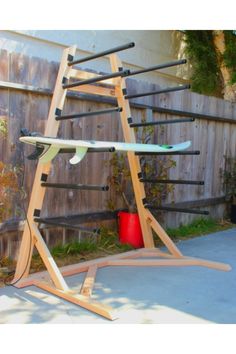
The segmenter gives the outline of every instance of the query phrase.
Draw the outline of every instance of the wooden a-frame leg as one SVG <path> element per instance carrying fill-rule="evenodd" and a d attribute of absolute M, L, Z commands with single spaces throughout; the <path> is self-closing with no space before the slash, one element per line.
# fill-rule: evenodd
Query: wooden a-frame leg
<path fill-rule="evenodd" d="M 48 176 L 50 169 L 51 163 L 43 164 L 38 163 L 35 176 L 27 214 L 27 221 L 25 225 L 16 268 L 15 276 L 13 282 L 17 282 L 20 278 L 27 277 L 29 272 L 33 249 L 33 241 L 30 248 L 30 243 L 31 231 L 27 224 L 33 225 L 34 221 L 34 213 L 35 209 L 40 211 L 42 207 L 45 193 L 45 189 L 41 185 L 41 178 L 43 174 Z M 74 55 L 76 50 L 76 46 L 73 46 L 64 50 L 57 78 L 46 125 L 44 135 L 47 136 L 56 137 L 59 127 L 59 121 L 55 121 L 56 109 L 63 109 L 65 99 L 67 90 L 62 88 L 62 81 L 64 77 L 69 79 L 72 68 L 68 66 L 68 55 Z"/>
<path fill-rule="evenodd" d="M 51 279 L 57 288 L 61 290 L 68 291 L 69 289 L 59 269 L 56 264 L 41 235 L 36 225 L 32 225 L 35 241 L 35 246 L 37 249 L 47 269 Z"/>
<path fill-rule="evenodd" d="M 69 291 L 65 291 L 61 290 L 49 285 L 50 284 L 39 281 L 35 281 L 34 284 L 38 287 L 51 293 L 59 297 L 71 302 L 84 308 L 88 310 L 104 317 L 110 320 L 114 320 L 118 317 L 116 313 L 111 307 L 92 300 L 85 296 L 79 294 L 75 295 L 73 294 Z"/>
<path fill-rule="evenodd" d="M 144 209 L 143 212 L 147 221 L 167 248 L 172 255 L 179 258 L 183 257 L 182 253 L 180 251 L 176 245 L 174 243 L 166 232 L 161 226 L 151 213 L 149 210 Z"/>
<path fill-rule="evenodd" d="M 140 221 L 143 237 L 144 245 L 147 248 L 154 248 L 155 246 L 151 227 L 147 222 L 143 213 L 143 203 L 142 201 L 146 196 L 143 184 L 139 181 L 138 174 L 141 170 L 140 162 L 138 156 L 136 156 L 134 152 L 128 151 L 127 154 L 129 164 L 133 187 L 134 193 Z M 125 142 L 130 143 L 136 143 L 136 139 L 134 129 L 130 128 L 128 121 L 128 118 L 131 117 L 131 112 L 130 108 L 129 101 L 124 98 L 123 90 L 126 90 L 126 84 L 124 78 L 120 78 L 115 88 L 116 97 L 117 97 L 118 106 L 123 108 L 120 113 L 121 121 Z M 110 57 L 110 61 L 111 67 L 113 72 L 119 71 L 122 66 L 121 62 L 117 55 L 113 54 Z"/>
<path fill-rule="evenodd" d="M 140 222 L 143 234 L 144 244 L 146 248 L 155 248 L 152 232 L 152 228 L 154 230 L 163 242 L 170 252 L 172 254 L 177 257 L 182 257 L 182 254 L 164 230 L 160 225 L 154 218 L 151 213 L 147 213 L 143 205 L 143 201 L 146 196 L 143 184 L 139 180 L 138 175 L 141 170 L 140 162 L 138 157 L 132 152 L 127 152 L 129 164 L 133 186 Z M 129 102 L 124 96 L 123 92 L 126 88 L 125 78 L 121 78 L 115 88 L 118 104 L 122 108 L 122 112 L 120 112 L 123 131 L 126 142 L 131 143 L 136 143 L 136 139 L 134 129 L 130 128 L 128 121 L 128 118 L 131 117 L 131 112 Z M 112 54 L 110 57 L 111 66 L 113 71 L 118 71 L 122 64 L 120 60 L 116 54 Z"/>

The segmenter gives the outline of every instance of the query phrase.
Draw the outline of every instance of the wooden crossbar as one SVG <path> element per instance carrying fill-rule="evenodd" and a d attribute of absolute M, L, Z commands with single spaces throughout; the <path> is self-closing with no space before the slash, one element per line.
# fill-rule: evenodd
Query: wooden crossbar
<path fill-rule="evenodd" d="M 71 72 L 71 78 L 74 79 L 85 80 L 98 77 L 102 75 L 84 71 L 77 69 L 72 69 Z M 111 79 L 103 80 L 103 84 L 111 86 L 114 86 L 118 84 L 118 80 L 117 78 L 113 78 Z"/>
<path fill-rule="evenodd" d="M 231 270 L 230 266 L 226 264 L 184 256 L 152 214 L 144 207 L 143 202 L 146 196 L 144 186 L 139 178 L 141 170 L 139 156 L 133 152 L 127 152 L 132 181 L 144 242 L 144 248 L 103 258 L 72 265 L 59 269 L 56 264 L 38 228 L 39 216 L 35 217 L 35 211 L 40 214 L 42 208 L 47 185 L 41 181 L 41 177 L 50 173 L 51 163 L 44 164 L 38 164 L 33 185 L 29 206 L 17 263 L 15 275 L 13 282 L 17 288 L 34 285 L 54 295 L 71 302 L 113 321 L 117 317 L 112 308 L 103 304 L 96 302 L 92 299 L 92 292 L 95 284 L 97 271 L 101 268 L 109 266 L 155 267 L 176 266 L 202 266 L 224 271 Z M 45 131 L 46 136 L 57 137 L 60 121 L 56 119 L 58 112 L 62 112 L 67 92 L 63 83 L 71 78 L 87 81 L 88 84 L 69 88 L 73 91 L 116 98 L 120 116 L 125 142 L 130 143 L 136 143 L 134 127 L 130 126 L 128 120 L 131 116 L 129 101 L 125 95 L 126 89 L 126 78 L 113 75 L 101 83 L 107 86 L 96 86 L 89 84 L 101 76 L 72 68 L 72 62 L 68 62 L 69 58 L 73 58 L 76 50 L 75 46 L 64 50 L 52 99 Z M 36 247 L 48 271 L 29 275 L 30 264 L 34 247 Z M 86 272 L 79 294 L 68 287 L 64 277 L 73 275 Z M 123 70 L 122 63 L 116 54 L 110 54 L 110 62 L 113 74 Z M 153 230 L 167 247 L 167 253 L 154 247 Z"/>
<path fill-rule="evenodd" d="M 77 87 L 83 85 L 88 85 L 99 82 L 100 83 L 104 83 L 105 80 L 108 80 L 112 78 L 127 76 L 130 72 L 129 70 L 121 70 L 123 71 L 119 71 L 104 75 L 97 75 L 94 77 L 89 79 L 76 81 L 75 82 L 67 83 L 63 84 L 63 89 L 68 88 Z"/>
<path fill-rule="evenodd" d="M 113 88 L 108 88 L 100 86 L 88 85 L 82 85 L 84 86 L 77 87 L 73 87 L 68 90 L 82 93 L 88 93 L 93 95 L 97 95 L 111 97 L 115 97 L 115 92 Z"/>

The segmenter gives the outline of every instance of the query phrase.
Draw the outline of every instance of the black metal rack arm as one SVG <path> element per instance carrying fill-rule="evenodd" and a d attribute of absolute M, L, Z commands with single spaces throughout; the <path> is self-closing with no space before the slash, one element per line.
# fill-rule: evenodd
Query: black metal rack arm
<path fill-rule="evenodd" d="M 139 182 L 147 183 L 151 183 L 156 184 L 154 183 L 167 184 L 181 184 L 198 185 L 204 185 L 204 181 L 185 180 L 181 180 L 167 179 L 165 180 L 161 179 L 147 178 L 143 177 L 139 179 L 141 181 Z"/>
<path fill-rule="evenodd" d="M 110 152 L 114 152 L 115 150 L 115 148 L 113 147 L 109 148 L 89 148 L 87 152 L 90 153 L 99 153 Z M 63 149 L 60 149 L 59 153 L 75 153 L 76 151 L 76 149 L 75 148 L 65 149 L 61 148 Z"/>
<path fill-rule="evenodd" d="M 62 85 L 63 89 L 66 89 L 83 85 L 90 84 L 113 78 L 119 77 L 123 77 L 128 75 L 130 71 L 131 70 L 124 70 L 120 71 L 105 75 L 101 75 L 96 77 L 85 80 L 78 81 L 71 83 L 65 83 Z"/>
<path fill-rule="evenodd" d="M 43 187 L 53 188 L 66 189 L 85 190 L 92 190 L 103 191 L 107 191 L 109 190 L 109 186 L 105 185 L 101 186 L 97 185 L 93 185 L 75 184 L 57 183 L 42 182 L 41 185 Z"/>
<path fill-rule="evenodd" d="M 183 151 L 167 152 L 135 152 L 135 155 L 139 156 L 142 155 L 148 155 L 146 156 L 151 155 L 149 156 L 154 155 L 200 155 L 200 151 L 198 150 L 194 151 Z"/>
<path fill-rule="evenodd" d="M 136 45 L 135 44 L 134 42 L 131 42 L 124 45 L 118 46 L 107 50 L 90 55 L 86 57 L 69 62 L 68 61 L 68 66 L 70 66 L 78 64 L 95 59 L 103 56 L 115 53 L 119 51 L 121 51 L 132 48 Z"/>
<path fill-rule="evenodd" d="M 78 225 L 74 225 L 63 222 L 50 221 L 45 218 L 34 218 L 34 221 L 37 223 L 42 224 L 49 225 L 66 228 L 74 230 L 82 231 L 87 233 L 94 234 L 99 234 L 100 230 L 98 228 L 92 229 L 84 227 Z"/>
<path fill-rule="evenodd" d="M 159 125 L 169 124 L 180 123 L 192 122 L 196 119 L 194 118 L 188 118 L 184 119 L 184 118 L 182 119 L 177 119 L 162 121 L 153 121 L 147 122 L 135 123 L 131 123 L 129 124 L 131 128 L 138 127 L 152 126 Z"/>
<path fill-rule="evenodd" d="M 168 88 L 155 91 L 149 92 L 140 93 L 131 95 L 127 95 L 126 94 L 125 99 L 130 99 L 135 98 L 148 96 L 171 92 L 185 90 L 190 88 L 190 85 L 182 85 L 180 86 L 170 87 Z"/>
<path fill-rule="evenodd" d="M 120 107 L 114 107 L 116 108 L 111 108 L 102 110 L 87 112 L 71 114 L 63 115 L 59 115 L 55 118 L 57 121 L 62 120 L 64 120 L 76 118 L 88 117 L 89 116 L 100 115 L 107 114 L 115 112 L 121 112 L 122 110 L 122 108 Z"/>
<path fill-rule="evenodd" d="M 131 71 L 129 75 L 127 76 L 131 76 L 140 74 L 156 70 L 158 70 L 166 68 L 183 64 L 184 64 L 188 61 L 186 59 L 183 59 L 179 60 L 171 62 L 161 64 L 138 70 L 134 71 Z"/>
<path fill-rule="evenodd" d="M 190 117 L 191 117 L 199 119 L 211 120 L 209 121 L 215 120 L 219 122 L 228 123 L 235 123 L 235 119 L 231 118 L 224 117 L 211 115 L 198 113 L 187 111 L 173 109 L 161 107 L 152 107 L 153 111 L 155 112 L 173 115 L 177 116 Z"/>
<path fill-rule="evenodd" d="M 161 206 L 157 206 L 147 203 L 143 205 L 145 208 L 153 210 L 157 210 L 169 212 L 178 212 L 187 213 L 203 215 L 209 215 L 209 212 L 207 211 L 205 211 L 193 209 L 180 208 L 174 207 Z"/>

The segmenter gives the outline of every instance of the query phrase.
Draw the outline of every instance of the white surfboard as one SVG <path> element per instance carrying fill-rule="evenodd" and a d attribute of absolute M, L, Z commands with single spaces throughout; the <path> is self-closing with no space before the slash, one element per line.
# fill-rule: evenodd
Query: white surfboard
<path fill-rule="evenodd" d="M 36 146 L 36 152 L 30 158 L 39 158 L 40 163 L 46 163 L 52 160 L 58 153 L 60 149 L 67 150 L 75 149 L 76 151 L 74 156 L 70 160 L 70 164 L 76 164 L 80 162 L 86 154 L 88 149 L 112 148 L 117 151 L 150 152 L 172 152 L 181 151 L 186 149 L 191 146 L 191 141 L 187 141 L 179 144 L 173 145 L 140 144 L 117 142 L 96 141 L 76 140 L 71 140 L 54 138 L 37 136 L 25 136 L 20 138 L 20 141 L 26 143 Z"/>

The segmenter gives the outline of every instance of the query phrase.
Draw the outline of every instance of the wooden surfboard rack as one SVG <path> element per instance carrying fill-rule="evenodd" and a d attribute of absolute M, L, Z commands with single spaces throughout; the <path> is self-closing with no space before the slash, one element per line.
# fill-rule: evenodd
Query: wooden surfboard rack
<path fill-rule="evenodd" d="M 138 153 L 127 152 L 128 159 L 140 222 L 143 234 L 144 248 L 120 254 L 69 266 L 59 269 L 54 260 L 39 230 L 39 225 L 43 220 L 40 215 L 47 186 L 43 182 L 50 172 L 51 162 L 44 164 L 38 164 L 32 189 L 27 215 L 27 221 L 25 225 L 15 274 L 12 284 L 19 288 L 34 285 L 57 296 L 111 320 L 118 318 L 112 308 L 93 300 L 92 292 L 97 272 L 99 268 L 110 266 L 153 266 L 202 266 L 224 271 L 231 270 L 230 266 L 226 264 L 184 256 L 152 214 L 145 204 L 146 197 L 143 183 L 140 179 L 141 168 Z M 134 42 L 80 59 L 74 60 L 76 50 L 75 46 L 67 48 L 63 52 L 44 134 L 46 136 L 57 137 L 60 120 L 64 119 L 62 114 L 59 119 L 58 112 L 62 112 L 68 88 L 73 91 L 116 98 L 118 107 L 114 111 L 119 111 L 125 142 L 130 143 L 136 143 L 135 130 L 128 122 L 131 115 L 130 106 L 128 97 L 140 97 L 136 95 L 127 95 L 126 84 L 126 77 L 144 72 L 175 65 L 184 64 L 187 60 L 182 60 L 132 72 L 123 69 L 122 63 L 115 52 L 134 47 Z M 76 64 L 101 57 L 108 54 L 112 73 L 104 76 L 99 75 L 74 68 Z M 48 271 L 35 274 L 29 274 L 32 255 L 34 247 L 37 249 Z M 86 272 L 83 284 L 78 294 L 69 288 L 63 277 L 76 274 Z M 168 252 L 163 252 L 155 247 L 153 236 L 153 230 L 167 247 Z M 152 93 L 168 92 L 175 90 L 171 88 Z M 106 86 L 91 85 L 97 82 Z M 183 86 L 174 89 L 183 90 Z M 72 78 L 72 84 L 68 83 Z M 196 155 L 199 152 L 191 152 Z M 143 93 L 146 95 L 151 93 Z"/>

